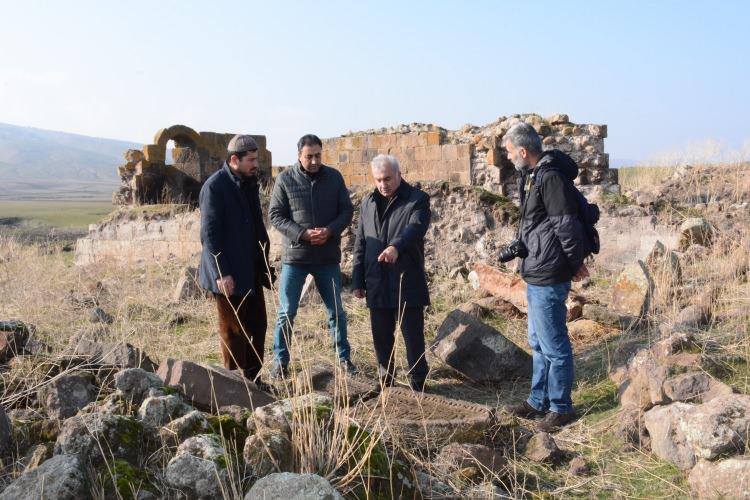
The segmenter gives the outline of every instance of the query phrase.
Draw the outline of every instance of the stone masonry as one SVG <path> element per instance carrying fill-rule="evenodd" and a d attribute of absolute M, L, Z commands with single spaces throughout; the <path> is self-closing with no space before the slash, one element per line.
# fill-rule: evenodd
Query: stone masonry
<path fill-rule="evenodd" d="M 559 149 L 571 155 L 581 169 L 577 182 L 581 185 L 594 184 L 609 185 L 617 183 L 617 171 L 609 169 L 608 155 L 604 151 L 604 139 L 607 135 L 607 125 L 577 124 L 571 123 L 567 115 L 559 114 L 544 118 L 536 114 L 516 115 L 501 118 L 482 127 L 467 125 L 455 132 L 430 124 L 414 124 L 351 133 L 323 140 L 323 162 L 340 170 L 349 186 L 367 185 L 371 182 L 369 163 L 377 154 L 390 154 L 398 157 L 404 177 L 412 181 L 445 181 L 478 186 L 505 196 L 513 195 L 516 191 L 516 171 L 506 157 L 507 153 L 502 144 L 503 136 L 513 124 L 523 121 L 532 124 L 542 137 L 545 149 Z M 274 167 L 274 174 L 281 170 Z"/>
<path fill-rule="evenodd" d="M 198 195 L 203 182 L 222 165 L 226 158 L 227 144 L 235 134 L 231 133 L 198 132 L 184 125 L 174 125 L 156 132 L 153 144 L 144 145 L 142 150 L 127 150 L 124 155 L 126 163 L 117 168 L 123 184 L 120 190 L 113 194 L 113 203 L 117 205 L 167 203 L 184 203 L 197 204 Z M 266 137 L 261 135 L 253 135 L 259 146 L 259 159 L 261 175 L 269 176 L 271 169 L 271 152 L 266 149 Z M 173 164 L 166 165 L 167 144 L 171 139 L 175 145 L 172 151 Z"/>

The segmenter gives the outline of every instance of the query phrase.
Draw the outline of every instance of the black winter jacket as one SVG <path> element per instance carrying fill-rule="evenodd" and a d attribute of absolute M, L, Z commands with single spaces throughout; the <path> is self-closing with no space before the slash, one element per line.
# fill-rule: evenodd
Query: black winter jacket
<path fill-rule="evenodd" d="M 522 260 L 520 270 L 523 279 L 528 283 L 538 285 L 558 284 L 569 281 L 584 262 L 584 237 L 583 227 L 578 215 L 578 207 L 573 180 L 578 176 L 578 168 L 575 162 L 566 154 L 558 150 L 546 151 L 531 173 L 531 184 L 527 191 L 522 190 L 522 219 L 520 225 L 520 237 L 527 247 L 529 254 Z M 519 181 L 523 187 L 526 182 L 527 176 L 522 176 Z"/>
<path fill-rule="evenodd" d="M 424 268 L 424 238 L 430 222 L 431 214 L 428 195 L 402 180 L 401 184 L 384 211 L 382 221 L 379 216 L 375 199 L 379 194 L 375 192 L 367 195 L 361 203 L 360 215 L 353 255 L 352 289 L 366 289 L 367 307 L 374 308 L 416 307 L 428 305 L 430 301 Z M 400 254 L 394 264 L 378 263 L 377 258 L 384 249 L 391 245 L 395 246 Z"/>
<path fill-rule="evenodd" d="M 336 169 L 323 165 L 314 180 L 304 173 L 299 162 L 280 173 L 276 178 L 269 207 L 269 219 L 271 224 L 283 234 L 282 263 L 301 264 L 339 264 L 341 259 L 340 243 L 342 232 L 350 225 L 353 215 L 353 207 L 343 177 Z M 313 245 L 300 239 L 304 231 L 316 227 L 326 227 L 333 233 L 324 245 Z"/>
<path fill-rule="evenodd" d="M 240 182 L 225 163 L 223 167 L 209 177 L 201 188 L 199 197 L 201 221 L 200 233 L 202 246 L 202 251 L 199 269 L 199 280 L 201 288 L 220 294 L 215 281 L 221 276 L 231 275 L 235 284 L 234 296 L 254 295 L 259 282 L 270 286 L 265 263 L 258 265 L 255 258 L 261 245 L 265 250 L 266 263 L 268 261 L 269 241 L 262 214 L 257 182 L 251 186 L 252 194 L 250 203 L 240 187 Z"/>

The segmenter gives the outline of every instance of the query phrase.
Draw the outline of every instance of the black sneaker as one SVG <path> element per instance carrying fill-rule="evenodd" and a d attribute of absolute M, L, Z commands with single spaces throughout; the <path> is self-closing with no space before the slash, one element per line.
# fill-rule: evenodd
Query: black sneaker
<path fill-rule="evenodd" d="M 542 421 L 537 426 L 538 430 L 549 433 L 557 431 L 562 427 L 574 421 L 577 417 L 574 412 L 562 414 L 552 411 L 550 411 Z"/>
<path fill-rule="evenodd" d="M 529 405 L 527 401 L 523 401 L 522 403 L 513 405 L 506 405 L 502 408 L 505 412 L 515 416 L 530 419 L 542 417 L 546 415 L 546 412 L 540 411 Z"/>
<path fill-rule="evenodd" d="M 285 365 L 279 363 L 275 363 L 272 367 L 269 374 L 270 379 L 275 380 L 280 380 L 284 379 L 288 377 L 288 367 Z"/>
<path fill-rule="evenodd" d="M 348 360 L 341 360 L 339 361 L 339 365 L 344 372 L 351 375 L 355 375 L 359 372 L 357 368 L 351 361 L 347 359 Z"/>

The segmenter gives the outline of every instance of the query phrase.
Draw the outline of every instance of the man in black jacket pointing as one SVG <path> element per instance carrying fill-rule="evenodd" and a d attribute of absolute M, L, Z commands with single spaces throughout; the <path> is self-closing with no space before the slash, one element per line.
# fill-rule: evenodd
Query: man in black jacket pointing
<path fill-rule="evenodd" d="M 370 162 L 376 189 L 362 200 L 353 256 L 352 286 L 355 297 L 365 298 L 370 311 L 372 334 L 382 383 L 392 386 L 395 369 L 394 359 L 395 327 L 399 324 L 405 341 L 411 388 L 422 391 L 429 370 L 425 359 L 424 322 L 424 307 L 429 305 L 429 296 L 424 268 L 424 239 L 431 217 L 428 195 L 402 180 L 397 159 L 388 155 L 379 155 Z"/>

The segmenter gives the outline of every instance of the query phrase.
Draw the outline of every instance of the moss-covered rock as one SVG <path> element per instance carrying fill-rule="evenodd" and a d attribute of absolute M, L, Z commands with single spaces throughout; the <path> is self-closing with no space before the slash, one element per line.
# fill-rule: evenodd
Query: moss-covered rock
<path fill-rule="evenodd" d="M 139 492 L 147 491 L 153 494 L 157 494 L 158 490 L 154 487 L 154 476 L 151 472 L 134 466 L 124 460 L 116 459 L 114 460 L 109 460 L 101 464 L 96 470 L 98 482 L 102 487 L 105 497 L 120 498 L 127 500 L 135 500 L 138 496 Z"/>
<path fill-rule="evenodd" d="M 106 458 L 122 459 L 134 464 L 138 463 L 139 452 L 147 450 L 154 437 L 140 422 L 130 417 L 94 413 L 73 417 L 65 421 L 55 444 L 55 454 L 68 454 L 77 453 L 90 458 L 92 462 L 98 464 Z"/>
<path fill-rule="evenodd" d="M 234 442 L 241 448 L 249 434 L 249 433 L 246 427 L 240 424 L 231 416 L 226 414 L 220 415 L 212 415 L 207 418 L 209 425 L 214 433 L 222 436 L 226 439 Z"/>

